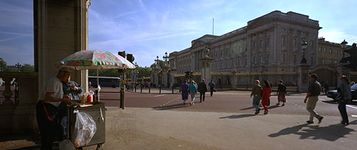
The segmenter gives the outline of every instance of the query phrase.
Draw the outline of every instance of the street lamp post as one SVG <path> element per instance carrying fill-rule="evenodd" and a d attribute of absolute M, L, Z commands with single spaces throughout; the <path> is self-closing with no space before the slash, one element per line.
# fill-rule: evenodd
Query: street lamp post
<path fill-rule="evenodd" d="M 161 68 L 159 63 L 160 59 L 159 61 L 159 56 L 157 56 L 155 62 L 156 60 L 156 65 L 154 67 L 154 75 L 157 79 L 157 84 L 159 87 L 159 92 L 161 95 L 161 82 L 162 68 Z"/>
<path fill-rule="evenodd" d="M 303 41 L 301 47 L 302 45 L 302 59 L 300 63 L 302 64 L 306 64 L 307 62 L 306 58 L 305 57 L 305 51 L 308 45 L 308 42 L 307 41 Z"/>
<path fill-rule="evenodd" d="M 169 57 L 167 52 L 166 51 L 164 57 L 163 55 L 164 62 L 163 69 L 163 73 L 165 73 L 165 76 L 163 76 L 165 79 L 166 87 L 168 88 L 170 87 L 169 78 L 169 74 L 170 68 L 169 63 L 168 61 Z"/>
<path fill-rule="evenodd" d="M 347 47 L 348 42 L 344 40 L 343 40 L 340 45 L 341 45 L 342 51 L 342 57 L 340 61 L 340 69 L 339 76 L 343 74 L 347 75 L 348 69 L 349 68 L 344 67 L 344 65 L 348 65 L 349 62 L 345 60 L 344 61 L 345 55 L 345 51 Z M 339 84 L 339 79 L 338 82 Z"/>
<path fill-rule="evenodd" d="M 299 92 L 305 92 L 307 90 L 308 86 L 308 82 L 309 66 L 305 57 L 305 50 L 306 50 L 308 46 L 308 42 L 304 41 L 303 41 L 301 45 L 302 51 L 302 59 L 301 59 L 299 67 L 297 77 L 298 75 L 297 81 L 298 85 L 297 83 L 298 88 L 297 88 Z"/>
<path fill-rule="evenodd" d="M 18 64 L 15 64 L 15 68 L 16 67 L 18 72 L 20 72 L 22 65 L 20 63 L 16 63 Z"/>

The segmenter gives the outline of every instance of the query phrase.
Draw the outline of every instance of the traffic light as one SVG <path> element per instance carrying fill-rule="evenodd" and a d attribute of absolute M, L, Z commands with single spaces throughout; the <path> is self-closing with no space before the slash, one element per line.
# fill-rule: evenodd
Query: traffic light
<path fill-rule="evenodd" d="M 124 59 L 126 54 L 125 52 L 126 51 L 119 51 L 118 54 L 119 55 L 123 57 Z"/>
<path fill-rule="evenodd" d="M 133 55 L 134 54 L 127 54 L 127 60 L 131 62 L 132 64 L 135 59 Z"/>
<path fill-rule="evenodd" d="M 353 43 L 351 47 L 349 47 L 345 50 L 344 51 L 344 56 L 341 60 L 340 62 L 343 66 L 352 70 L 356 70 L 357 68 L 357 50 L 356 43 Z"/>

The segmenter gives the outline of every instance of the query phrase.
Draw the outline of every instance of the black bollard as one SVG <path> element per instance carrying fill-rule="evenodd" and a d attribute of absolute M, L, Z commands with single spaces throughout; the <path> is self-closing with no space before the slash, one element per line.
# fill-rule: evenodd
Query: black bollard
<path fill-rule="evenodd" d="M 172 87 L 172 94 L 174 94 L 174 87 Z"/>
<path fill-rule="evenodd" d="M 161 94 L 161 86 L 159 86 L 159 94 Z"/>
<path fill-rule="evenodd" d="M 149 85 L 149 95 L 151 92 L 151 87 Z"/>
<path fill-rule="evenodd" d="M 142 93 L 142 86 L 140 86 L 140 93 Z"/>
<path fill-rule="evenodd" d="M 134 87 L 135 91 L 133 92 L 137 92 L 136 91 L 137 86 L 135 85 Z"/>
<path fill-rule="evenodd" d="M 124 88 L 121 88 L 120 91 L 120 108 L 123 109 L 124 109 Z"/>

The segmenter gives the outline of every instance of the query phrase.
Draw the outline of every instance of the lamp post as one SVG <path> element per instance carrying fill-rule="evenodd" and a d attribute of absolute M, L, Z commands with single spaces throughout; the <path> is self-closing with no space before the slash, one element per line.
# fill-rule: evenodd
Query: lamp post
<path fill-rule="evenodd" d="M 342 58 L 344 58 L 345 54 L 344 52 L 347 46 L 348 42 L 344 40 L 343 40 L 340 45 L 341 45 L 342 51 Z"/>
<path fill-rule="evenodd" d="M 20 63 L 16 63 L 18 64 L 15 64 L 15 68 L 16 67 L 18 72 L 20 72 L 22 65 Z"/>
<path fill-rule="evenodd" d="M 154 78 L 158 79 L 156 80 L 158 81 L 154 84 L 158 84 L 156 85 L 159 86 L 160 89 L 158 90 L 161 90 L 161 77 L 162 69 L 159 62 L 160 62 L 159 57 L 160 56 L 157 56 L 155 61 L 156 63 L 153 69 L 154 69 Z"/>
<path fill-rule="evenodd" d="M 163 57 L 164 61 L 167 62 L 169 57 L 167 52 L 165 52 L 165 55 Z"/>
<path fill-rule="evenodd" d="M 306 58 L 305 57 L 305 51 L 308 45 L 308 42 L 307 41 L 303 41 L 301 47 L 302 45 L 302 59 L 300 63 L 302 64 L 306 64 L 307 62 Z"/>
<path fill-rule="evenodd" d="M 303 41 L 301 45 L 302 51 L 302 58 L 300 62 L 300 64 L 298 68 L 298 76 L 297 80 L 298 92 L 306 92 L 308 87 L 308 82 L 309 66 L 305 57 L 305 50 L 306 50 L 308 46 L 308 42 L 304 41 Z"/>
<path fill-rule="evenodd" d="M 168 61 L 169 57 L 167 52 L 165 52 L 165 55 L 163 57 L 164 62 L 163 66 L 162 70 L 163 68 L 163 73 L 165 73 L 165 75 L 163 75 L 163 79 L 166 79 L 164 80 L 165 82 L 165 86 L 168 87 L 169 87 L 169 69 L 170 69 Z"/>
<path fill-rule="evenodd" d="M 342 51 L 342 57 L 339 63 L 340 63 L 339 76 L 341 76 L 343 74 L 347 75 L 347 72 L 349 72 L 347 67 L 344 66 L 347 65 L 351 62 L 347 61 L 349 60 L 345 58 L 346 54 L 345 56 L 345 51 L 347 47 L 348 42 L 345 40 L 343 40 L 340 45 L 341 45 Z M 339 84 L 339 79 L 338 82 Z"/>

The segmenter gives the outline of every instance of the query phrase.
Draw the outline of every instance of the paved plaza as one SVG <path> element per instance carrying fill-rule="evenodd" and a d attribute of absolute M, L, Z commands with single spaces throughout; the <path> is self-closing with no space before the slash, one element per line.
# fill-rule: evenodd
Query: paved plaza
<path fill-rule="evenodd" d="M 130 92 L 126 92 L 125 97 L 126 109 L 119 109 L 118 93 L 113 89 L 108 89 L 102 96 L 102 101 L 107 105 L 106 118 L 106 140 L 103 149 L 114 150 L 120 149 L 129 150 L 219 150 L 252 150 L 269 149 L 273 150 L 284 149 L 300 150 L 302 149 L 349 150 L 354 149 L 357 144 L 357 119 L 351 116 L 357 114 L 357 109 L 355 105 L 347 106 L 351 124 L 348 126 L 339 125 L 340 117 L 337 108 L 337 104 L 330 103 L 328 98 L 322 95 L 316 109 L 321 115 L 325 116 L 321 124 L 314 124 L 308 125 L 304 122 L 309 118 L 303 102 L 304 94 L 296 94 L 292 93 L 287 97 L 288 101 L 285 107 L 277 107 L 273 105 L 276 103 L 276 96 L 272 96 L 271 101 L 272 105 L 269 114 L 265 115 L 261 114 L 257 115 L 252 115 L 254 113 L 249 96 L 250 93 L 246 91 L 233 91 L 217 92 L 211 97 L 207 95 L 205 103 L 197 103 L 193 106 L 183 105 L 179 94 L 143 94 Z M 39 149 L 33 142 L 19 139 L 11 141 L 1 141 L 0 146 L 6 149 Z M 87 147 L 84 149 L 96 149 L 93 147 Z"/>

